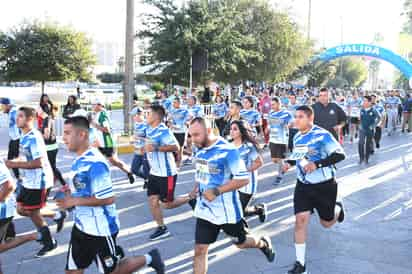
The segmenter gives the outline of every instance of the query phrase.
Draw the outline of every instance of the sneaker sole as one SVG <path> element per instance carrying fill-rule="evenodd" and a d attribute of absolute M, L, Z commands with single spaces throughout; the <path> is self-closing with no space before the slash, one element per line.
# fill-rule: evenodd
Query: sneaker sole
<path fill-rule="evenodd" d="M 168 232 L 155 238 L 150 239 L 150 241 L 155 241 L 161 239 L 166 238 L 171 236 L 171 234 L 172 233 Z"/>

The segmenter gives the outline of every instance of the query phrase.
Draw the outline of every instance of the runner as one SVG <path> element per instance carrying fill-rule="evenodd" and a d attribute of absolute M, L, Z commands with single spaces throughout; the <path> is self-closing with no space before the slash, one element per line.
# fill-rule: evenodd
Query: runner
<path fill-rule="evenodd" d="M 267 206 L 263 203 L 252 206 L 249 205 L 253 197 L 257 192 L 258 173 L 257 171 L 263 164 L 263 160 L 259 153 L 258 144 L 248 131 L 244 121 L 237 120 L 231 123 L 231 137 L 236 148 L 239 150 L 240 156 L 244 163 L 249 174 L 249 183 L 245 186 L 239 189 L 239 196 L 242 206 L 244 216 L 246 217 L 258 215 L 261 222 L 265 222 L 266 218 Z"/>
<path fill-rule="evenodd" d="M 144 151 L 145 140 L 146 136 L 146 130 L 148 126 L 144 119 L 143 114 L 143 110 L 139 107 L 135 107 L 130 113 L 132 116 L 135 123 L 134 130 L 134 141 L 135 151 L 132 163 L 131 169 L 135 176 L 142 178 L 144 180 L 143 189 L 147 189 L 148 178 L 150 167 L 148 162 L 147 155 Z"/>
<path fill-rule="evenodd" d="M 174 194 L 177 180 L 177 169 L 173 153 L 179 151 L 179 146 L 170 129 L 162 122 L 166 114 L 164 108 L 159 105 L 152 105 L 147 117 L 147 121 L 148 127 L 146 131 L 146 142 L 144 150 L 147 153 L 150 166 L 150 171 L 147 192 L 151 213 L 158 226 L 154 233 L 150 235 L 150 240 L 155 240 L 171 236 L 164 222 L 161 205 L 166 209 L 170 209 L 178 207 L 190 201 L 189 195 L 185 197 L 174 198 Z"/>
<path fill-rule="evenodd" d="M 271 98 L 269 95 L 269 91 L 265 88 L 262 93 L 262 97 L 259 102 L 259 110 L 261 114 L 262 118 L 262 128 L 264 136 L 264 148 L 267 148 L 269 144 L 269 135 L 267 129 L 269 125 L 268 120 L 268 116 L 271 110 Z"/>
<path fill-rule="evenodd" d="M 269 262 L 273 262 L 275 257 L 270 238 L 266 237 L 257 238 L 248 233 L 246 221 L 244 221 L 239 198 L 238 189 L 247 185 L 249 176 L 244 164 L 241 160 L 239 152 L 235 146 L 222 138 L 214 136 L 211 132 L 211 128 L 206 125 L 206 121 L 202 118 L 196 118 L 191 121 L 189 131 L 192 136 L 194 144 L 199 148 L 195 156 L 196 174 L 195 178 L 196 184 L 194 188 L 199 194 L 194 212 L 196 219 L 195 244 L 194 274 L 203 274 L 207 273 L 208 267 L 208 255 L 209 245 L 215 242 L 221 229 L 230 236 L 236 238 L 235 245 L 241 249 L 250 248 L 259 248 L 264 254 Z"/>
<path fill-rule="evenodd" d="M 73 182 L 71 189 L 56 199 L 57 205 L 61 208 L 68 209 L 74 207 L 74 224 L 69 245 L 66 266 L 66 273 L 81 274 L 94 261 L 101 273 L 132 273 L 146 265 L 152 267 L 158 273 L 164 273 L 164 264 L 157 249 L 153 249 L 147 255 L 125 258 L 122 248 L 115 243 L 119 230 L 119 222 L 114 200 L 113 186 L 109 166 L 106 160 L 98 150 L 89 146 L 89 121 L 83 117 L 73 117 L 65 120 L 64 131 L 64 141 L 69 151 L 76 153 L 77 157 L 72 164 Z"/>
<path fill-rule="evenodd" d="M 392 90 L 388 98 L 387 97 L 384 103 L 385 103 L 387 116 L 388 128 L 388 136 L 391 136 L 396 130 L 396 124 L 398 112 L 398 107 L 401 103 L 400 99 L 396 95 L 394 90 Z"/>
<path fill-rule="evenodd" d="M 283 177 L 282 166 L 283 168 L 283 162 L 286 157 L 288 140 L 289 128 L 292 126 L 293 118 L 290 112 L 281 109 L 281 103 L 279 97 L 273 97 L 272 100 L 272 110 L 269 116 L 269 125 L 270 145 L 269 145 L 271 157 L 273 163 L 278 164 L 278 169 L 277 175 L 273 184 L 278 185 L 282 183 Z"/>
<path fill-rule="evenodd" d="M 226 125 L 225 119 L 228 113 L 228 107 L 224 101 L 224 98 L 220 95 L 215 97 L 215 103 L 213 106 L 213 113 L 215 121 L 216 127 L 217 127 L 219 131 L 219 135 L 223 137 L 223 132 Z"/>
<path fill-rule="evenodd" d="M 375 129 L 380 121 L 380 115 L 377 111 L 372 105 L 372 96 L 364 96 L 363 105 L 361 112 L 360 131 L 358 149 L 360 159 L 359 164 L 365 163 L 368 164 L 370 155 L 373 153 L 373 138 L 375 133 Z"/>
<path fill-rule="evenodd" d="M 179 169 L 182 160 L 185 141 L 186 139 L 187 123 L 190 117 L 190 114 L 188 110 L 181 107 L 181 103 L 180 98 L 176 97 L 173 101 L 173 106 L 168 114 L 169 118 L 169 127 L 171 127 L 174 136 L 178 142 L 179 146 L 179 150 L 176 154 L 176 164 Z"/>
<path fill-rule="evenodd" d="M 350 141 L 351 143 L 355 140 L 354 139 L 358 138 L 360 119 L 360 113 L 362 106 L 362 99 L 360 98 L 359 97 L 357 92 L 353 92 L 353 97 L 348 99 L 347 104 L 348 112 L 350 120 L 349 119 L 350 129 Z"/>
<path fill-rule="evenodd" d="M 289 103 L 287 107 L 287 109 L 293 117 L 294 117 L 296 110 L 300 105 L 299 105 L 297 101 L 296 94 L 292 93 L 289 96 Z M 298 130 L 294 125 L 293 122 L 290 128 L 289 127 L 288 145 L 288 149 L 291 153 L 293 149 L 293 139 L 296 134 L 297 134 Z"/>
<path fill-rule="evenodd" d="M 134 180 L 133 174 L 128 166 L 117 157 L 114 150 L 114 145 L 111 130 L 111 123 L 108 116 L 107 112 L 105 110 L 103 102 L 97 98 L 93 105 L 93 110 L 95 113 L 94 119 L 91 124 L 96 130 L 97 139 L 99 144 L 99 151 L 109 160 L 110 164 L 117 167 L 127 174 L 130 183 L 133 184 L 135 179 Z"/>
<path fill-rule="evenodd" d="M 48 226 L 43 217 L 53 218 L 57 225 L 58 230 L 60 231 L 64 222 L 65 214 L 61 212 L 54 212 L 45 208 L 48 195 L 53 184 L 53 173 L 48 160 L 46 148 L 43 138 L 40 132 L 34 128 L 34 121 L 36 116 L 35 109 L 28 107 L 20 107 L 17 115 L 16 122 L 22 133 L 20 141 L 21 155 L 24 159 L 8 160 L 5 163 L 8 168 L 20 168 L 21 186 L 17 198 L 18 205 L 17 210 L 20 215 L 30 217 L 33 223 L 41 234 L 41 241 L 43 246 L 35 256 L 41 257 L 57 247 L 57 242 L 52 237 Z"/>
<path fill-rule="evenodd" d="M 293 165 L 297 165 L 297 182 L 294 194 L 295 236 L 296 262 L 292 269 L 288 271 L 288 274 L 295 274 L 306 273 L 305 255 L 306 247 L 306 239 L 307 229 L 312 212 L 315 208 L 319 215 L 321 225 L 328 229 L 336 223 L 344 221 L 344 212 L 342 203 L 337 201 L 337 184 L 335 178 L 336 168 L 333 166 L 344 159 L 345 155 L 343 149 L 334 137 L 328 131 L 313 124 L 314 118 L 314 114 L 312 108 L 308 106 L 301 106 L 296 110 L 295 123 L 299 131 L 294 140 L 294 150 L 287 163 L 285 163 L 283 170 L 285 172 Z"/>
<path fill-rule="evenodd" d="M 226 138 L 230 138 L 230 126 L 231 122 L 237 120 L 241 120 L 242 118 L 240 112 L 241 114 L 242 105 L 240 101 L 234 100 L 236 101 L 232 101 L 230 105 L 229 112 L 224 131 L 223 137 Z"/>
<path fill-rule="evenodd" d="M 253 97 L 249 96 L 245 96 L 242 101 L 243 103 L 243 108 L 240 113 L 241 117 L 248 123 L 255 137 L 257 137 L 257 135 L 260 130 L 262 124 L 261 120 L 261 116 L 259 112 L 254 108 L 254 101 Z"/>

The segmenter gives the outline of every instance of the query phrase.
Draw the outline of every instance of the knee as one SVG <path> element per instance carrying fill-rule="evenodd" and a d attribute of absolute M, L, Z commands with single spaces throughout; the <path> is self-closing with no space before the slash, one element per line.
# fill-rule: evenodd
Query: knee
<path fill-rule="evenodd" d="M 153 196 L 149 196 L 149 203 L 151 207 L 159 207 L 160 201 L 158 196 L 156 195 L 151 195 Z"/>
<path fill-rule="evenodd" d="M 325 221 L 321 221 L 321 225 L 325 228 L 328 229 L 326 228 L 331 228 L 333 226 L 334 222 Z"/>
<path fill-rule="evenodd" d="M 196 245 L 195 248 L 195 257 L 205 257 L 207 255 L 208 251 L 208 246 L 200 245 Z"/>
<path fill-rule="evenodd" d="M 18 214 L 22 216 L 29 217 L 31 216 L 31 211 L 25 209 L 21 207 L 17 207 L 17 210 Z"/>
<path fill-rule="evenodd" d="M 310 219 L 306 216 L 296 216 L 295 222 L 295 226 L 296 230 L 300 230 L 305 228 L 309 220 Z"/>

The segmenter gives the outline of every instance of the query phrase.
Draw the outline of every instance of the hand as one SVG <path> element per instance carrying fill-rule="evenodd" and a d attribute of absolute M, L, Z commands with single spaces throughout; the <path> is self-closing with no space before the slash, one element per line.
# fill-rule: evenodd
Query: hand
<path fill-rule="evenodd" d="M 188 195 L 190 199 L 196 199 L 197 197 L 198 192 L 199 188 L 197 185 Z"/>
<path fill-rule="evenodd" d="M 204 192 L 203 193 L 203 197 L 210 202 L 212 202 L 216 197 L 214 193 L 213 189 L 209 189 Z"/>
<path fill-rule="evenodd" d="M 282 173 L 286 173 L 291 167 L 292 166 L 288 163 L 284 163 L 281 169 L 282 171 Z"/>
<path fill-rule="evenodd" d="M 155 146 L 153 144 L 147 143 L 146 143 L 144 148 L 146 152 L 151 152 L 155 151 Z"/>
<path fill-rule="evenodd" d="M 310 162 L 303 167 L 305 172 L 306 173 L 310 173 L 316 170 L 317 168 L 317 166 L 312 162 Z"/>
<path fill-rule="evenodd" d="M 74 207 L 76 204 L 76 199 L 70 196 L 67 196 L 63 199 L 58 199 L 57 198 L 56 203 L 59 208 L 66 209 L 68 209 Z"/>

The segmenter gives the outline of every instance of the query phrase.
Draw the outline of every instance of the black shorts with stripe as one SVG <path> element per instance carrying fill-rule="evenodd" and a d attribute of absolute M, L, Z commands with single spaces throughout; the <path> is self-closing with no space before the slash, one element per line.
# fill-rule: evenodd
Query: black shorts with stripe
<path fill-rule="evenodd" d="M 46 206 L 47 199 L 51 188 L 45 189 L 30 189 L 26 188 L 23 186 L 21 186 L 16 201 L 17 199 L 17 204 L 21 207 L 28 210 L 40 209 Z"/>
<path fill-rule="evenodd" d="M 177 179 L 177 175 L 164 177 L 157 176 L 150 174 L 149 177 L 148 185 L 147 190 L 147 196 L 159 195 L 161 201 L 164 202 L 170 202 L 174 201 L 174 195 L 176 184 Z"/>
<path fill-rule="evenodd" d="M 120 260 L 124 255 L 122 249 L 116 245 L 116 239 L 117 233 L 110 236 L 97 236 L 86 234 L 74 226 L 71 233 L 71 238 L 67 255 L 66 270 L 79 270 L 88 268 L 93 262 L 95 262 L 100 273 L 110 273 L 114 271 Z"/>

